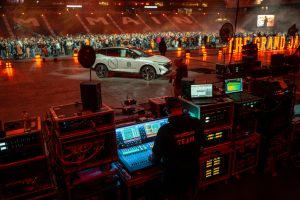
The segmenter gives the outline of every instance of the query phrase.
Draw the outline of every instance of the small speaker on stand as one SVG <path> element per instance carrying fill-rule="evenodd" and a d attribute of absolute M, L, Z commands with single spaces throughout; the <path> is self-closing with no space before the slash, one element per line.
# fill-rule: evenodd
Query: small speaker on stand
<path fill-rule="evenodd" d="M 101 87 L 101 83 L 97 81 L 89 81 L 85 82 L 81 82 L 80 85 L 81 99 L 83 104 L 83 108 L 84 110 L 99 111 L 102 106 Z"/>
<path fill-rule="evenodd" d="M 81 65 L 85 68 L 90 68 L 90 81 L 80 83 L 81 101 L 82 99 L 83 108 L 84 110 L 99 111 L 102 106 L 101 85 L 102 84 L 98 81 L 92 81 L 91 78 L 91 68 L 95 62 L 96 59 L 96 55 L 94 49 L 90 46 L 83 46 L 78 53 L 78 60 Z"/>

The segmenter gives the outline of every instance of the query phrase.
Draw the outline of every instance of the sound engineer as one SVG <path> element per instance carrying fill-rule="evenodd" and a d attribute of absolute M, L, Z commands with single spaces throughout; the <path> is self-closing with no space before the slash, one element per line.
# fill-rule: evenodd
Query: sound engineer
<path fill-rule="evenodd" d="M 200 139 L 203 133 L 203 128 L 200 120 L 191 117 L 187 114 L 184 114 L 182 110 L 182 103 L 177 97 L 168 97 L 166 100 L 166 105 L 169 116 L 169 123 L 164 125 L 159 129 L 152 149 L 153 153 L 149 158 L 154 162 L 162 162 L 163 166 L 162 181 L 164 196 L 170 199 L 193 199 L 196 197 L 197 185 L 200 169 L 199 170 Z"/>

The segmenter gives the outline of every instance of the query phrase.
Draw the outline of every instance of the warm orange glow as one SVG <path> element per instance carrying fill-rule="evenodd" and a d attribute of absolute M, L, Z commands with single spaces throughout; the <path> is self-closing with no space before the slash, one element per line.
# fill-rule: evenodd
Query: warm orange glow
<path fill-rule="evenodd" d="M 249 40 L 250 42 L 250 37 L 244 37 L 243 40 L 245 42 L 243 42 L 245 46 L 248 42 Z"/>
<path fill-rule="evenodd" d="M 74 52 L 73 55 L 73 57 L 78 57 L 78 53 L 76 52 Z"/>
<path fill-rule="evenodd" d="M 186 58 L 189 59 L 190 57 L 190 53 L 186 53 Z"/>
<path fill-rule="evenodd" d="M 177 57 L 181 57 L 182 56 L 182 52 L 183 51 L 179 50 L 177 52 Z"/>
<path fill-rule="evenodd" d="M 73 59 L 74 63 L 78 64 L 79 63 L 78 58 L 79 57 L 73 57 Z"/>
<path fill-rule="evenodd" d="M 268 50 L 272 50 L 273 44 L 273 37 L 269 36 L 271 37 L 268 37 L 266 48 Z"/>
<path fill-rule="evenodd" d="M 297 36 L 299 35 L 295 36 L 293 48 L 297 48 L 299 44 L 299 36 Z"/>
<path fill-rule="evenodd" d="M 280 50 L 284 50 L 285 44 L 285 38 L 286 37 L 282 36 L 280 37 L 280 41 L 279 45 L 280 43 L 279 48 Z"/>
<path fill-rule="evenodd" d="M 259 48 L 263 51 L 267 49 L 264 48 L 266 47 L 267 39 L 266 37 L 261 37 L 261 42 L 260 43 L 261 47 Z"/>
<path fill-rule="evenodd" d="M 177 51 L 181 51 L 182 50 L 179 46 L 177 49 Z"/>
<path fill-rule="evenodd" d="M 6 68 L 4 71 L 5 74 L 6 72 L 6 75 L 10 78 L 14 77 L 13 76 L 13 69 L 11 68 Z"/>
<path fill-rule="evenodd" d="M 13 71 L 12 64 L 9 62 L 8 62 L 4 65 L 6 65 L 6 67 L 3 71 L 3 73 L 7 75 L 8 78 L 12 78 L 13 76 Z"/>
<path fill-rule="evenodd" d="M 36 59 L 35 63 L 36 63 L 35 67 L 37 68 L 41 68 L 42 66 L 42 59 Z"/>
<path fill-rule="evenodd" d="M 9 62 L 6 63 L 6 68 L 12 68 L 12 64 Z"/>
<path fill-rule="evenodd" d="M 241 38 L 235 38 L 235 50 L 233 51 L 238 52 L 242 52 L 242 47 L 244 44 L 243 39 Z"/>
<path fill-rule="evenodd" d="M 279 48 L 280 37 L 279 36 L 275 36 L 274 39 L 273 50 L 278 50 Z"/>
<path fill-rule="evenodd" d="M 190 64 L 190 61 L 189 57 L 186 57 L 185 63 L 188 65 Z"/>
<path fill-rule="evenodd" d="M 35 59 L 41 59 L 41 57 L 38 53 L 35 57 Z"/>
<path fill-rule="evenodd" d="M 153 51 L 154 50 L 150 49 L 149 48 L 148 53 L 152 53 Z"/>

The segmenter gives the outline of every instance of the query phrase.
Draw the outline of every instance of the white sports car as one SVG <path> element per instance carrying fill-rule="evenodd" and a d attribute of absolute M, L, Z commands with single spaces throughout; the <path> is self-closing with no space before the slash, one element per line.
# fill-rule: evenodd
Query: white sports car
<path fill-rule="evenodd" d="M 104 48 L 96 50 L 96 59 L 95 63 L 92 67 L 96 72 L 97 76 L 101 78 L 108 76 L 108 71 L 117 72 L 138 73 L 142 75 L 145 80 L 150 80 L 154 79 L 160 75 L 164 75 L 172 70 L 172 64 L 171 60 L 163 56 L 157 55 L 148 54 L 138 49 L 133 48 L 121 47 L 110 47 L 108 48 Z"/>

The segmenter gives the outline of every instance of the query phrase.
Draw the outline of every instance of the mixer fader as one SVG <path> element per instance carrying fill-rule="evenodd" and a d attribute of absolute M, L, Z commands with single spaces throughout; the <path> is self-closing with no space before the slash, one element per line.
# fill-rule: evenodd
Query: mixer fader
<path fill-rule="evenodd" d="M 116 129 L 116 135 L 118 147 L 118 153 L 120 161 L 123 163 L 129 172 L 132 172 L 149 167 L 154 164 L 148 159 L 150 154 L 152 153 L 152 149 L 154 142 L 155 137 L 160 127 L 168 122 L 168 118 L 162 118 L 164 119 L 159 119 L 132 125 L 120 127 Z"/>

